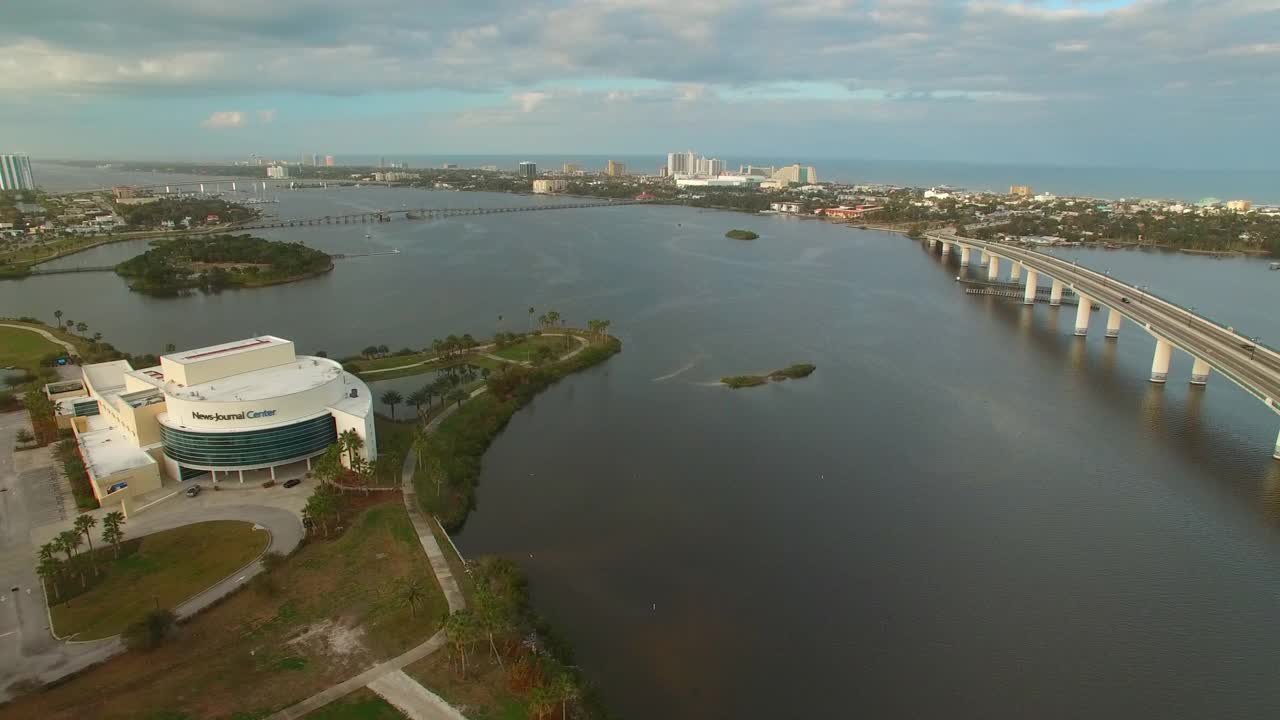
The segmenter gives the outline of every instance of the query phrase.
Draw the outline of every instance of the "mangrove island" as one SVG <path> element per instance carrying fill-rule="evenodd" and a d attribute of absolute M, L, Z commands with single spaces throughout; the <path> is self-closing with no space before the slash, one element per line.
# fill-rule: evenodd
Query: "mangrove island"
<path fill-rule="evenodd" d="M 788 379 L 797 379 L 806 377 L 816 370 L 816 365 L 806 363 L 797 363 L 782 369 L 775 370 L 765 375 L 746 375 L 728 376 L 721 378 L 721 383 L 733 389 L 752 387 L 763 385 L 772 381 L 784 381 Z"/>
<path fill-rule="evenodd" d="M 733 229 L 725 233 L 725 237 L 732 239 L 743 240 L 752 240 L 756 239 L 760 236 L 753 231 L 741 229 Z"/>
<path fill-rule="evenodd" d="M 230 287 L 257 287 L 291 282 L 327 272 L 333 268 L 332 258 L 327 254 L 298 243 L 271 241 L 248 235 L 227 235 L 155 241 L 155 248 L 116 266 L 115 272 L 128 280 L 130 289 L 150 295 L 163 296 L 184 295 L 195 289 L 211 292 Z"/>

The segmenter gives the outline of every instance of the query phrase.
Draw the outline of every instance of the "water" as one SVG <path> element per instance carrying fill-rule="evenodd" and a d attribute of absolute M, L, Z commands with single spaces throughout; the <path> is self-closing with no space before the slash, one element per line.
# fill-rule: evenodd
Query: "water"
<path fill-rule="evenodd" d="M 1278 417 L 1219 377 L 1204 391 L 1186 385 L 1191 359 L 1178 355 L 1164 388 L 1146 382 L 1154 341 L 1130 323 L 1117 341 L 1072 337 L 1074 311 L 965 296 L 953 280 L 957 272 L 903 237 L 799 220 L 660 207 L 630 206 L 364 225 L 307 227 L 262 233 L 332 251 L 400 248 L 400 255 L 342 260 L 331 274 L 297 284 L 177 299 L 137 296 L 110 274 L 61 275 L 0 283 L 0 314 L 51 317 L 55 307 L 133 352 L 211 343 L 265 331 L 296 339 L 302 352 L 355 353 L 368 344 L 420 347 L 443 335 L 525 328 L 528 307 L 559 310 L 572 324 L 609 317 L 626 350 L 605 364 L 559 383 L 518 414 L 486 455 L 478 508 L 457 540 L 464 554 L 502 553 L 528 569 L 536 605 L 578 648 L 578 661 L 618 713 L 627 718 L 925 717 L 980 718 L 1274 717 L 1280 709 L 1280 533 L 1280 464 L 1270 458 Z M 1079 255 L 1265 337 L 1280 337 L 1274 294 L 1280 278 L 1261 261 L 1098 251 Z M 333 208 L 457 202 L 467 206 L 538 201 L 510 196 L 354 189 L 282 195 L 281 214 L 298 202 Z M 721 375 L 765 371 L 803 360 L 819 366 L 811 378 L 736 392 L 713 385 Z M 756 242 L 726 240 L 731 226 L 759 232 Z"/>

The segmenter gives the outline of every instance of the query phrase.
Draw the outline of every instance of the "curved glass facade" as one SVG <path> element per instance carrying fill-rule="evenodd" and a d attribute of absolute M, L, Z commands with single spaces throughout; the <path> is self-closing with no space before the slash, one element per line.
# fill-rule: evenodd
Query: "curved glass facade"
<path fill-rule="evenodd" d="M 335 420 L 330 414 L 290 425 L 257 430 L 213 433 L 171 428 L 161 424 L 160 428 L 165 454 L 180 464 L 219 468 L 270 465 L 319 453 L 337 440 Z"/>

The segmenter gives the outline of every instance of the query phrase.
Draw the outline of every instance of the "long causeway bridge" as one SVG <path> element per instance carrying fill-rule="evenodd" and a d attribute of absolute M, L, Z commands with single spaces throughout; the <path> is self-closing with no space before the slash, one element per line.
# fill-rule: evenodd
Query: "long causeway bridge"
<path fill-rule="evenodd" d="M 980 252 L 979 263 L 988 268 L 987 281 L 999 284 L 1003 295 L 1016 283 L 1023 288 L 1023 303 L 1034 304 L 1043 292 L 1039 282 L 1042 275 L 1050 280 L 1049 305 L 1061 305 L 1066 290 L 1073 290 L 1077 299 L 1075 335 L 1087 335 L 1094 306 L 1107 309 L 1106 338 L 1117 339 L 1124 319 L 1130 320 L 1155 338 L 1156 344 L 1149 381 L 1160 384 L 1167 381 L 1172 353 L 1176 349 L 1186 352 L 1195 361 L 1188 381 L 1194 385 L 1205 385 L 1213 369 L 1280 414 L 1280 353 L 1239 332 L 1150 293 L 1146 288 L 1131 286 L 1109 276 L 1049 254 L 1002 243 L 960 237 L 949 231 L 928 233 L 922 242 L 945 258 L 959 253 L 961 267 L 969 266 Z M 1009 262 L 1008 282 L 1001 282 L 1001 260 Z M 1280 461 L 1280 440 L 1278 436 L 1273 456 Z"/>
<path fill-rule="evenodd" d="M 450 217 L 555 210 L 579 209 L 644 204 L 644 200 L 618 200 L 603 202 L 585 202 L 506 207 L 474 208 L 422 208 L 391 210 L 379 210 L 301 219 L 285 219 L 268 222 L 251 221 L 236 226 L 236 229 L 263 229 L 337 224 L 391 222 L 397 215 L 409 220 L 423 220 Z"/>

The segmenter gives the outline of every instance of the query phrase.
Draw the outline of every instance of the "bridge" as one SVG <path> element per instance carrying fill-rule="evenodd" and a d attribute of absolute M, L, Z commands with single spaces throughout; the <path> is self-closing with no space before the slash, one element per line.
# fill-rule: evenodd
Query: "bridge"
<path fill-rule="evenodd" d="M 235 226 L 235 229 L 264 229 L 333 224 L 389 222 L 398 215 L 410 220 L 537 211 L 591 208 L 643 204 L 649 201 L 641 200 L 617 200 L 615 201 L 568 203 L 505 207 L 475 208 L 422 208 L 369 211 L 302 219 L 279 220 L 272 222 L 257 222 L 253 221 Z"/>
<path fill-rule="evenodd" d="M 1023 303 L 1033 304 L 1042 293 L 1039 283 L 1042 276 L 1050 280 L 1049 305 L 1061 306 L 1064 293 L 1071 289 L 1078 299 L 1074 333 L 1078 336 L 1087 336 L 1094 307 L 1107 310 L 1106 339 L 1118 338 L 1124 318 L 1140 326 L 1157 340 L 1149 381 L 1161 384 L 1167 382 L 1173 350 L 1178 349 L 1192 356 L 1194 363 L 1189 380 L 1192 385 L 1206 385 L 1213 369 L 1259 400 L 1276 413 L 1280 413 L 1280 354 L 1258 342 L 1181 306 L 1158 297 L 1145 288 L 1128 285 L 1107 275 L 1048 254 L 1003 243 L 960 237 L 951 230 L 927 233 L 923 241 L 930 250 L 940 249 L 942 258 L 958 252 L 962 268 L 970 265 L 978 253 L 980 264 L 988 268 L 987 279 L 1008 293 L 1011 283 L 1023 287 Z M 1009 264 L 1008 282 L 1001 281 L 1001 261 Z M 1280 461 L 1280 435 L 1276 441 L 1274 457 Z"/>

